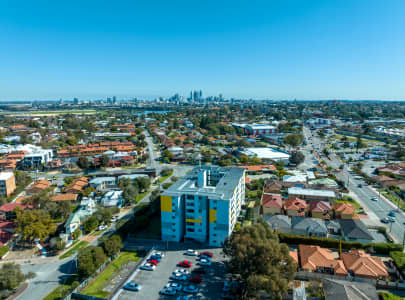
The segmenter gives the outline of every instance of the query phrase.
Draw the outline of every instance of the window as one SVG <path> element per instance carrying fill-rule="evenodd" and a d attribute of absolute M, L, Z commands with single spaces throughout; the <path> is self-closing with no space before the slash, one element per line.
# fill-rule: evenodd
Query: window
<path fill-rule="evenodd" d="M 216 234 L 214 232 L 213 236 L 216 237 Z"/>
<path fill-rule="evenodd" d="M 176 224 L 177 223 L 172 223 L 172 226 L 175 226 Z"/>
<path fill-rule="evenodd" d="M 187 209 L 187 212 L 190 213 L 194 213 L 194 209 Z"/>
<path fill-rule="evenodd" d="M 198 229 L 199 232 L 203 232 L 202 231 L 201 227 L 200 229 Z"/>
<path fill-rule="evenodd" d="M 177 230 L 174 228 L 172 228 L 172 231 L 175 232 Z"/>
<path fill-rule="evenodd" d="M 187 228 L 187 231 L 190 232 L 194 232 L 194 228 Z"/>

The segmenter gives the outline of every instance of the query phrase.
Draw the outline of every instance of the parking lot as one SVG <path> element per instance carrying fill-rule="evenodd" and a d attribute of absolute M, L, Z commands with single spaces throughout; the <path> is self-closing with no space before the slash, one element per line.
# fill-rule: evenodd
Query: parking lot
<path fill-rule="evenodd" d="M 165 285 L 171 282 L 177 282 L 170 279 L 175 270 L 181 268 L 176 265 L 181 261 L 186 260 L 192 262 L 192 267 L 187 269 L 191 273 L 194 269 L 201 268 L 198 263 L 198 256 L 191 256 L 185 255 L 186 250 L 177 250 L 173 251 L 165 251 L 165 256 L 158 265 L 154 271 L 139 270 L 135 277 L 131 282 L 137 283 L 142 286 L 141 290 L 137 292 L 133 291 L 122 291 L 118 298 L 119 300 L 146 299 L 150 300 L 159 299 L 175 299 L 179 296 L 184 295 L 193 295 L 180 291 L 174 296 L 170 296 L 160 295 L 159 292 Z M 214 254 L 211 266 L 205 266 L 204 269 L 207 273 L 203 274 L 199 274 L 203 279 L 202 283 L 198 284 L 192 284 L 199 287 L 199 292 L 189 299 L 220 299 L 221 290 L 226 277 L 225 266 L 223 262 L 224 258 L 221 254 L 222 249 L 198 249 L 199 252 L 209 251 Z M 183 286 L 189 285 L 190 281 L 176 281 Z"/>

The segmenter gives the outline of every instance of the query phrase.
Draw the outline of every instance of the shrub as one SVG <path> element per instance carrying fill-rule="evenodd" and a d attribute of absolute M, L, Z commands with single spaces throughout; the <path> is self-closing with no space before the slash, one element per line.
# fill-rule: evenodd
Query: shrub
<path fill-rule="evenodd" d="M 9 246 L 5 245 L 6 246 L 1 246 L 0 249 L 0 258 L 2 257 L 10 250 Z"/>

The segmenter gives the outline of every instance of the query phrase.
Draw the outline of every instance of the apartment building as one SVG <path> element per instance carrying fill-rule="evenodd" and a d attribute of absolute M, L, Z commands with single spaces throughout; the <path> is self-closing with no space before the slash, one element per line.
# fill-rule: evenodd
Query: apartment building
<path fill-rule="evenodd" d="M 0 175 L 0 195 L 8 197 L 15 191 L 16 187 L 15 179 L 14 174 L 13 172 L 1 172 Z"/>
<path fill-rule="evenodd" d="M 245 171 L 243 168 L 231 167 L 224 168 L 216 166 L 201 166 L 195 168 L 163 193 L 161 199 L 162 240 L 179 242 L 183 240 L 192 240 L 218 247 L 232 233 L 241 209 L 245 199 Z"/>

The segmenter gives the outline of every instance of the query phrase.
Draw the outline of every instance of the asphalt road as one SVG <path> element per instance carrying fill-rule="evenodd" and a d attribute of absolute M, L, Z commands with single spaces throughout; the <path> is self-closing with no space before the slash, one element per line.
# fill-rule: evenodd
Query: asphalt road
<path fill-rule="evenodd" d="M 390 211 L 394 209 L 392 203 L 388 203 L 369 187 L 365 183 L 363 180 L 356 179 L 358 176 L 351 174 L 346 165 L 343 171 L 336 173 L 337 178 L 345 182 L 350 192 L 352 192 L 360 201 L 366 211 L 369 212 L 369 216 L 374 219 L 376 225 L 387 227 L 395 241 L 403 244 L 405 235 L 405 215 L 401 212 L 396 214 L 396 222 L 388 224 L 381 223 L 379 220 L 386 217 Z M 307 162 L 311 160 L 313 156 L 311 152 L 312 149 L 321 148 L 322 141 L 318 137 L 314 136 L 311 138 L 311 131 L 306 127 L 304 127 L 304 138 L 309 141 L 304 149 L 305 155 L 310 157 L 306 157 Z M 330 159 L 324 159 L 327 164 L 337 170 L 342 163 L 332 152 Z M 372 201 L 371 197 L 377 197 L 378 201 Z M 358 186 L 360 183 L 364 186 L 361 188 Z M 313 145 L 311 145 L 310 141 L 313 140 Z"/>

